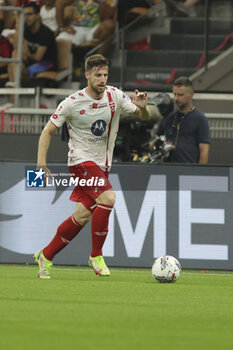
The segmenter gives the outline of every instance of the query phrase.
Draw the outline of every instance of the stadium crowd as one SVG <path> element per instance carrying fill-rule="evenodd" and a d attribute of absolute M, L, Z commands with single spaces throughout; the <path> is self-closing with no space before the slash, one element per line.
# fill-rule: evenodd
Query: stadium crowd
<path fill-rule="evenodd" d="M 78 1 L 68 0 L 0 0 L 0 7 L 5 6 L 23 7 L 25 27 L 23 42 L 23 48 L 22 59 L 23 61 L 22 74 L 23 79 L 27 75 L 31 77 L 41 72 L 48 71 L 53 71 L 57 69 L 57 63 L 55 58 L 53 57 L 57 50 L 52 48 L 58 43 L 65 42 L 70 42 L 70 50 L 74 50 L 78 47 L 94 47 L 104 42 L 113 35 L 117 21 L 118 5 L 117 0 L 82 0 Z M 0 56 L 6 58 L 17 57 L 18 31 L 19 22 L 18 13 L 12 11 L 0 11 Z M 0 67 L 0 79 L 5 83 L 4 79 L 7 81 L 6 86 L 14 86 L 15 78 L 16 64 L 12 63 L 8 64 L 3 62 Z M 98 52 L 103 53 L 107 48 L 106 44 L 99 48 Z M 66 44 L 62 50 L 66 50 Z"/>
<path fill-rule="evenodd" d="M 75 57 L 75 63 L 82 61 L 85 53 L 91 48 L 98 46 L 98 53 L 105 54 L 109 46 L 110 40 L 117 26 L 121 27 L 126 25 L 137 17 L 147 12 L 148 9 L 162 1 L 166 4 L 169 16 L 188 16 L 188 10 L 201 0 L 187 0 L 183 2 L 172 0 L 0 0 L 0 7 L 9 6 L 20 7 L 24 9 L 25 21 L 25 28 L 22 58 L 23 56 L 22 78 L 32 77 L 41 72 L 48 71 L 54 71 L 60 69 L 55 58 L 51 57 L 52 47 L 59 43 L 59 52 L 73 52 Z M 13 58 L 17 57 L 18 31 L 18 12 L 10 11 L 0 11 L 0 56 L 6 58 Z M 14 86 L 16 71 L 16 64 L 0 62 L 0 86 Z M 46 40 L 41 40 L 41 30 L 46 32 Z M 30 11 L 25 9 L 31 3 L 36 6 Z M 141 48 L 144 49 L 145 43 L 143 42 Z M 32 70 L 26 68 L 33 65 Z M 56 49 L 52 52 L 56 53 Z"/>

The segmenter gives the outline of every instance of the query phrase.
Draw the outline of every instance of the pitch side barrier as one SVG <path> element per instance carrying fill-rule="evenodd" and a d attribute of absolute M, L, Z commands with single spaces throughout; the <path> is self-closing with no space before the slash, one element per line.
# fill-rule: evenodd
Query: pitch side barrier
<path fill-rule="evenodd" d="M 53 114 L 58 103 L 65 97 L 75 92 L 73 89 L 60 89 L 44 88 L 42 89 L 38 88 L 28 88 L 8 89 L 4 88 L 0 89 L 0 96 L 15 95 L 13 94 L 25 95 L 34 100 L 34 108 L 22 107 L 13 107 L 10 103 L 0 106 L 0 133 L 25 134 L 40 134 L 49 117 Z M 196 93 L 194 96 L 194 103 L 201 104 L 208 102 L 212 105 L 212 109 L 215 111 L 213 104 L 216 104 L 216 111 L 217 113 L 205 113 L 209 120 L 212 139 L 233 139 L 233 113 L 231 112 L 233 107 L 233 94 L 201 93 Z M 41 96 L 54 96 L 54 108 L 44 109 L 39 108 Z M 156 95 L 156 93 L 148 93 L 149 100 L 153 101 L 153 99 Z M 226 105 L 229 112 L 231 113 L 222 113 Z M 132 92 L 128 91 L 128 95 Z"/>
<path fill-rule="evenodd" d="M 48 120 L 50 116 L 54 113 L 55 109 L 24 108 L 5 107 L 0 110 L 0 133 L 21 134 L 40 134 Z M 211 137 L 213 139 L 233 139 L 233 113 L 205 113 L 209 121 Z M 57 131 L 60 132 L 60 129 Z M 157 121 L 155 118 L 155 122 Z"/>
<path fill-rule="evenodd" d="M 145 267 L 151 267 L 153 260 L 160 255 L 169 254 L 178 258 L 184 268 L 213 269 L 232 269 L 233 263 L 233 237 L 232 233 L 233 221 L 233 167 L 222 166 L 176 165 L 169 164 L 159 165 L 118 164 L 113 166 L 111 171 L 110 180 L 116 192 L 116 203 L 110 217 L 108 238 L 105 243 L 103 252 L 109 266 Z M 33 253 L 49 243 L 56 231 L 57 226 L 74 211 L 75 203 L 68 200 L 72 189 L 64 185 L 43 187 L 42 179 L 35 180 L 35 164 L 16 162 L 0 162 L 0 263 L 33 263 Z M 74 265 L 87 265 L 91 244 L 90 223 L 82 231 L 55 259 L 55 264 Z M 57 180 L 69 177 L 67 166 L 63 164 L 48 164 Z M 42 185 L 42 187 L 35 187 L 36 183 Z"/>
<path fill-rule="evenodd" d="M 39 108 L 40 104 L 40 100 L 42 96 L 47 96 L 51 98 L 54 97 L 54 109 L 57 104 L 61 99 L 74 93 L 78 89 L 52 88 L 45 88 L 35 87 L 33 88 L 0 88 L 0 98 L 12 95 L 16 95 L 20 96 L 24 95 L 27 96 L 27 100 L 31 98 L 33 101 L 33 107 Z M 208 101 L 212 103 L 218 102 L 223 104 L 229 103 L 233 103 L 233 94 L 227 93 L 195 93 L 194 98 L 194 102 L 201 101 Z M 148 92 L 148 98 L 153 101 L 153 98 L 160 92 Z M 28 108 L 28 102 L 26 106 L 24 104 L 17 104 L 19 105 L 14 104 L 14 107 L 23 107 Z M 134 91 L 124 91 L 129 95 Z M 166 93 L 172 97 L 173 97 L 173 93 Z M 224 111 L 224 104 L 222 108 Z M 6 103 L 6 101 L 3 102 Z M 1 109 L 1 104 L 0 105 Z"/>

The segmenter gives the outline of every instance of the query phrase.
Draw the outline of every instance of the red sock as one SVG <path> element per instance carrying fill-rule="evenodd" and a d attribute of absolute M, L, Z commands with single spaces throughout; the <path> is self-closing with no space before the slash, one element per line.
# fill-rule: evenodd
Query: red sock
<path fill-rule="evenodd" d="M 108 227 L 109 215 L 110 215 L 113 208 L 113 207 L 108 205 L 102 204 L 98 204 L 93 214 L 92 219 L 92 229 L 91 227 L 92 235 L 92 249 L 91 256 L 94 257 L 101 255 L 102 255 L 102 248 L 106 238 L 108 231 Z"/>
<path fill-rule="evenodd" d="M 56 234 L 48 246 L 47 246 L 43 249 L 43 253 L 46 258 L 47 259 L 52 261 L 55 255 L 63 249 L 79 232 L 82 228 L 84 226 L 82 226 L 74 219 L 74 215 L 72 215 L 62 223 L 60 225 L 57 230 Z"/>

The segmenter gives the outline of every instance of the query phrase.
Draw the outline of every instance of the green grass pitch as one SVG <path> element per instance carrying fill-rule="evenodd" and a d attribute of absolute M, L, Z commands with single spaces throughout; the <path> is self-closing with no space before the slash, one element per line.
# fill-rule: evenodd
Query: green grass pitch
<path fill-rule="evenodd" d="M 111 268 L 111 277 L 98 277 L 89 268 L 59 267 L 53 267 L 51 280 L 41 280 L 37 278 L 37 266 L 15 265 L 0 265 L 0 350 L 7 350 L 46 350 L 74 350 L 114 350 L 181 349 L 189 350 L 194 349 L 212 350 L 233 349 L 233 272 L 217 272 L 203 273 L 196 271 L 183 271 L 179 280 L 173 284 L 159 284 L 153 279 L 150 269 L 125 269 Z"/>

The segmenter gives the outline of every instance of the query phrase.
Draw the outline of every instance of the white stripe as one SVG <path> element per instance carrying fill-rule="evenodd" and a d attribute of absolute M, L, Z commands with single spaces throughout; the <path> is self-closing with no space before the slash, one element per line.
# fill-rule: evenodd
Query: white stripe
<path fill-rule="evenodd" d="M 95 232 L 95 234 L 99 236 L 103 236 L 107 235 L 108 232 Z"/>
<path fill-rule="evenodd" d="M 79 225 L 75 220 L 72 214 L 72 218 L 71 216 L 73 222 L 76 226 L 80 226 Z"/>
<path fill-rule="evenodd" d="M 114 208 L 110 208 L 100 205 L 97 204 L 97 207 L 104 208 L 102 209 L 110 210 L 110 211 Z"/>
<path fill-rule="evenodd" d="M 70 242 L 70 241 L 66 239 L 61 236 L 61 240 L 66 244 L 69 244 Z"/>
<path fill-rule="evenodd" d="M 151 268 L 147 268 L 127 267 L 121 267 L 123 268 L 116 267 L 112 267 L 110 268 L 115 270 L 113 271 L 117 271 L 127 273 L 144 273 L 148 271 L 149 273 L 151 270 Z M 209 273 L 197 272 L 181 271 L 181 276 L 182 278 L 182 274 L 194 275 L 217 276 L 227 276 L 231 278 L 232 278 L 233 274 L 230 270 L 229 273 L 213 272 L 212 273 L 211 269 Z M 61 266 L 62 265 L 54 265 L 53 267 L 58 270 L 61 270 L 74 271 L 77 269 L 81 271 L 86 271 L 90 268 L 88 266 L 84 267 L 75 266 L 70 268 L 65 265 Z M 35 264 L 25 265 L 21 265 L 15 264 L 17 265 L 17 269 L 27 269 L 31 267 L 35 267 Z M 6 264 L 2 263 L 0 266 L 0 270 L 2 265 L 2 267 L 8 267 L 12 268 L 12 264 Z"/>

